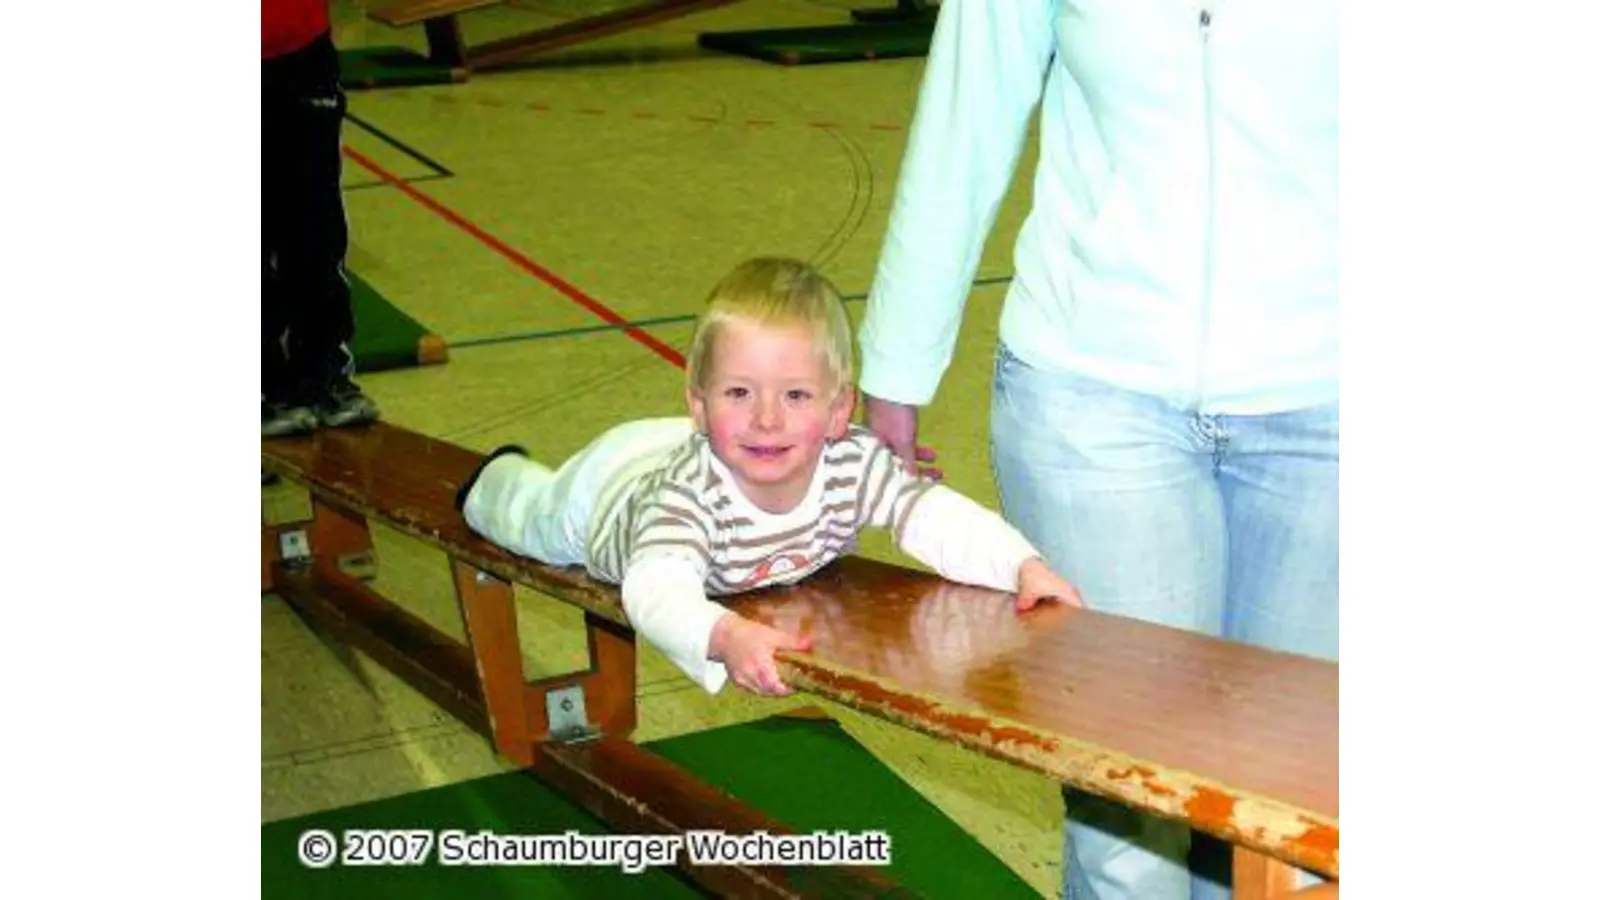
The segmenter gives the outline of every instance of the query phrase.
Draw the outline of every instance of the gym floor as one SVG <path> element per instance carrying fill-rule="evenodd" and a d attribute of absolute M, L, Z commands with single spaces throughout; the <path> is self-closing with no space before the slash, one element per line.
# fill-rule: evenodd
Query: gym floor
<path fill-rule="evenodd" d="M 553 466 L 611 424 L 637 417 L 683 414 L 681 354 L 699 303 L 722 273 L 749 256 L 779 254 L 809 259 L 837 284 L 858 317 L 881 245 L 923 66 L 922 58 L 786 67 L 698 48 L 699 32 L 841 23 L 873 0 L 749 0 L 561 51 L 457 84 L 351 91 L 344 137 L 350 269 L 451 346 L 449 363 L 370 374 L 359 380 L 390 422 L 482 451 L 510 441 L 529 446 Z M 487 743 L 364 657 L 322 642 L 276 597 L 262 602 L 262 807 L 264 822 L 403 793 L 504 770 Z M 863 744 L 1045 896 L 1059 892 L 1061 799 L 1053 782 L 808 697 L 761 701 L 730 687 L 715 698 L 694 687 L 659 656 L 641 646 L 639 741 L 757 718 L 800 704 L 821 704 Z M 949 484 L 994 507 L 987 455 L 988 387 L 996 321 L 1010 272 L 1010 248 L 1024 214 L 1035 149 L 1031 140 L 979 268 L 956 358 L 923 422 L 926 440 L 939 451 Z M 376 527 L 380 588 L 447 633 L 462 634 L 443 555 Z M 579 667 L 583 649 L 576 611 L 525 591 L 518 604 L 529 676 Z M 627 4 L 571 0 L 515 0 L 464 18 L 469 43 Z M 334 39 L 342 49 L 393 44 L 423 49 L 421 26 L 395 30 L 370 19 L 356 3 L 337 0 Z M 267 516 L 293 516 L 305 498 L 289 487 L 262 492 Z M 911 566 L 880 534 L 871 536 L 862 552 Z M 665 349 L 608 323 L 604 311 L 638 324 Z"/>

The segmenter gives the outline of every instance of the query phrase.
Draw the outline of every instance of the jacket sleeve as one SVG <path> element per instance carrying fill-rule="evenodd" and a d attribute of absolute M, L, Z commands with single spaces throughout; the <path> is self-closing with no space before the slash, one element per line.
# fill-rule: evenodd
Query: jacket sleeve
<path fill-rule="evenodd" d="M 867 395 L 920 406 L 931 400 L 952 356 L 966 299 L 998 207 L 1013 177 L 1054 46 L 1054 0 L 944 0 L 939 13 L 903 161 L 885 241 L 860 330 L 861 388 Z"/>

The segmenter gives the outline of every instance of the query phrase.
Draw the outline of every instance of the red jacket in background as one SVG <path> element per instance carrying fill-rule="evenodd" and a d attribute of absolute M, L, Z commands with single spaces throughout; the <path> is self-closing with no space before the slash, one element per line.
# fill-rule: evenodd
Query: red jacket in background
<path fill-rule="evenodd" d="M 330 29 L 327 0 L 262 0 L 262 59 L 274 58 L 302 48 Z"/>

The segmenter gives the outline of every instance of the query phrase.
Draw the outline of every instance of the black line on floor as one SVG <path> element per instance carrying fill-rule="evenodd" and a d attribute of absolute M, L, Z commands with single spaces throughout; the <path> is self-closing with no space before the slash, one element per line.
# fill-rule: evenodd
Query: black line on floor
<path fill-rule="evenodd" d="M 431 158 L 355 115 L 347 110 L 345 114 L 346 119 L 414 160 L 431 169 L 437 177 L 453 177 L 454 173 Z M 424 179 L 413 179 L 417 181 Z"/>
<path fill-rule="evenodd" d="M 341 188 L 345 192 L 378 188 L 387 186 L 387 182 L 375 180 L 354 183 Z M 409 184 L 413 184 L 431 181 L 442 180 L 454 176 L 450 175 L 430 174 L 402 179 Z"/>
<path fill-rule="evenodd" d="M 382 731 L 357 737 L 330 741 L 276 753 L 262 760 L 262 768 L 279 768 L 321 762 L 406 746 L 413 746 L 444 738 L 476 733 L 459 721 L 436 718 L 435 721 Z"/>

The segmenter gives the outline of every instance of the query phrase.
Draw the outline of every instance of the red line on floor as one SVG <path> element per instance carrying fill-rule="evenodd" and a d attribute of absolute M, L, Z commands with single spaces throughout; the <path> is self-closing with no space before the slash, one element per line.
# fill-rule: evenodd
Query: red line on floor
<path fill-rule="evenodd" d="M 593 106 L 556 108 L 544 101 L 530 101 L 522 105 L 527 109 L 543 112 L 564 112 L 590 116 L 609 115 L 608 109 Z M 682 120 L 708 124 L 733 124 L 737 121 L 731 118 L 690 113 L 682 115 Z M 636 109 L 630 115 L 636 119 L 664 119 L 677 120 L 679 115 L 665 116 L 653 111 Z M 869 123 L 866 127 L 872 130 L 885 131 L 903 131 L 906 126 L 902 123 Z M 778 120 L 750 117 L 741 121 L 746 126 L 767 126 L 780 124 Z M 824 129 L 842 127 L 838 122 L 824 121 L 804 122 L 807 127 Z M 485 107 L 502 108 L 507 105 L 504 101 L 486 98 L 474 102 Z M 457 98 L 448 94 L 436 94 L 432 97 L 436 102 L 455 103 Z"/>
<path fill-rule="evenodd" d="M 620 315 L 549 270 L 543 267 L 457 213 L 386 170 L 356 150 L 344 146 L 344 154 L 391 186 L 399 190 L 442 218 L 461 229 L 517 266 L 608 323 L 623 327 L 623 331 L 631 338 L 647 347 L 667 361 L 680 368 L 685 366 L 684 356 L 641 329 L 631 325 Z"/>

